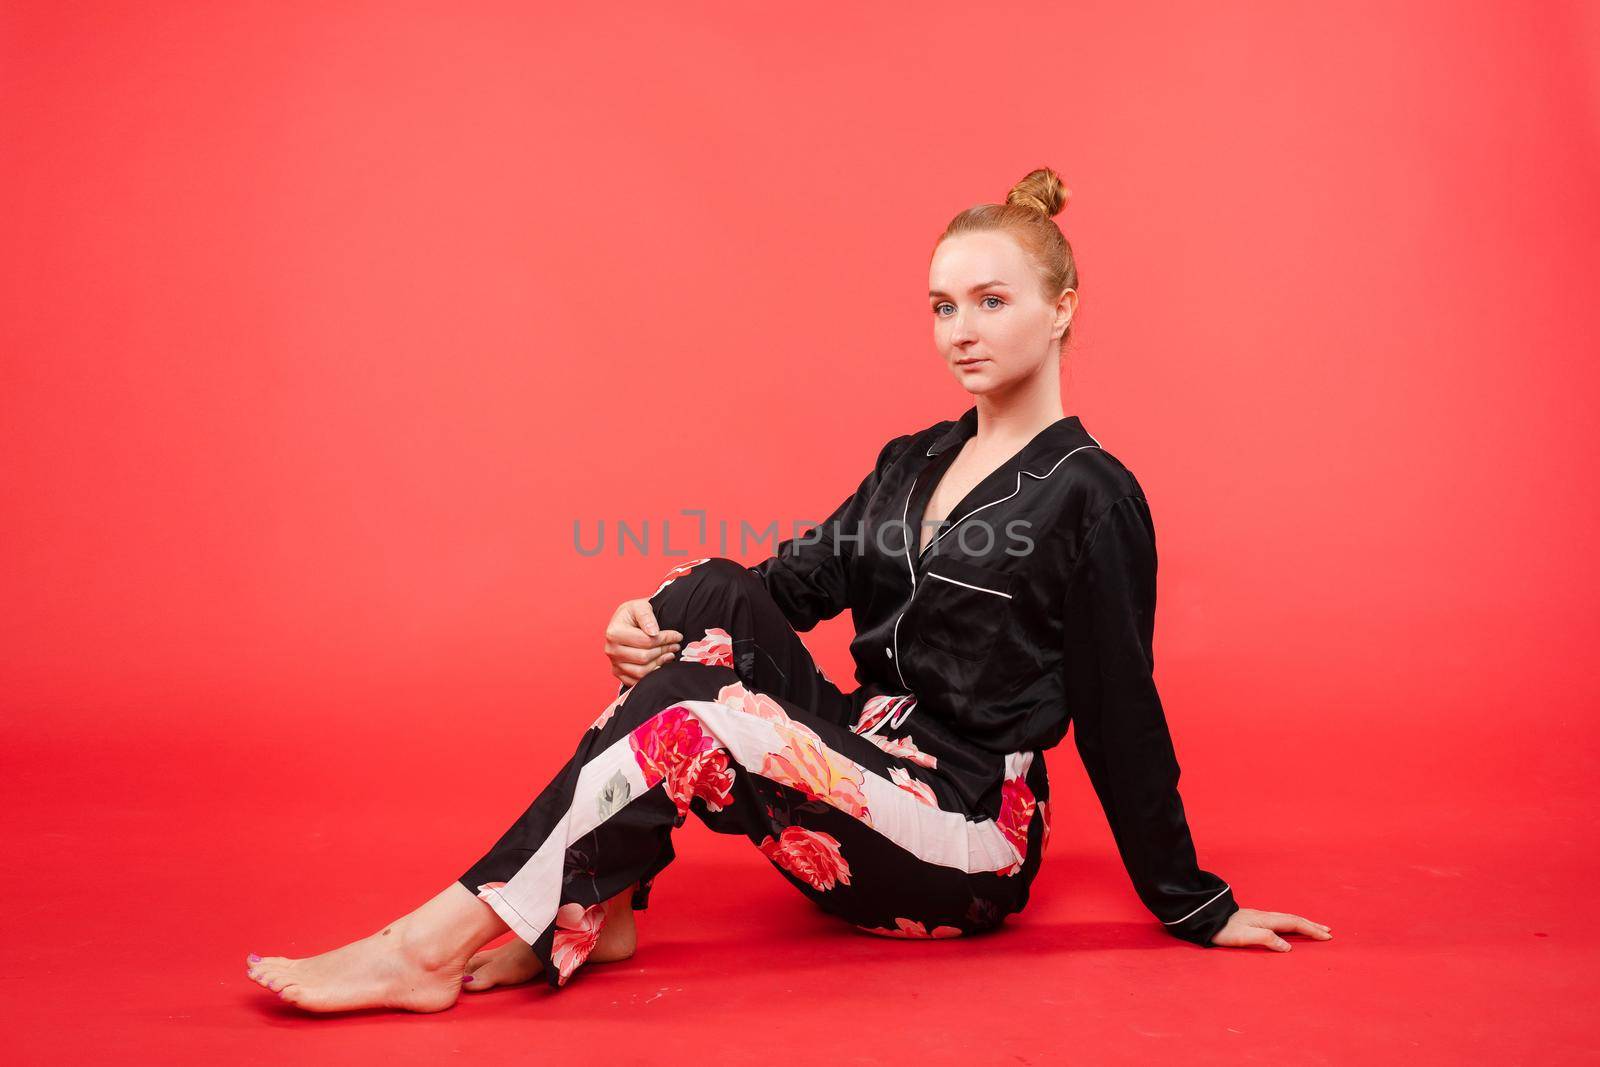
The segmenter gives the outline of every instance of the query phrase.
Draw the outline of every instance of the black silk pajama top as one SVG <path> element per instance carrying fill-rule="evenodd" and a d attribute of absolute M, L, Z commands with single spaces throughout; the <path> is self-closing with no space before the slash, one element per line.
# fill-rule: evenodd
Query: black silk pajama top
<path fill-rule="evenodd" d="M 1050 425 L 961 499 L 920 556 L 916 532 L 937 482 L 978 426 L 975 405 L 962 416 L 889 441 L 856 491 L 821 525 L 777 546 L 777 553 L 752 568 L 798 632 L 849 609 L 857 632 L 851 646 L 857 681 L 871 692 L 914 693 L 919 716 L 932 716 L 976 749 L 996 754 L 1053 748 L 1073 726 L 1075 742 L 1138 897 L 1172 935 L 1204 946 L 1239 907 L 1223 879 L 1199 867 L 1178 789 L 1180 770 L 1154 680 L 1152 647 L 1157 561 L 1151 512 L 1136 478 L 1071 415 Z"/>

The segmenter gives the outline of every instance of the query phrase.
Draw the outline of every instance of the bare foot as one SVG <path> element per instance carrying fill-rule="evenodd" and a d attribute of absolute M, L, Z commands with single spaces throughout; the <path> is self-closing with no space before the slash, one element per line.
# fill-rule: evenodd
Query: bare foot
<path fill-rule="evenodd" d="M 466 962 L 466 977 L 461 988 L 467 992 L 480 992 L 499 986 L 509 986 L 524 983 L 536 977 L 543 967 L 530 946 L 519 938 L 514 937 L 502 946 L 476 953 Z"/>
<path fill-rule="evenodd" d="M 373 1007 L 385 1007 L 432 1013 L 450 1007 L 458 997 L 467 959 L 475 949 L 506 930 L 506 924 L 483 902 L 457 881 L 425 904 L 377 933 L 321 955 L 304 958 L 248 956 L 246 970 L 251 979 L 289 1002 L 311 1012 L 331 1012 Z"/>
<path fill-rule="evenodd" d="M 509 986 L 527 982 L 540 975 L 543 967 L 531 947 L 519 938 L 514 937 L 501 946 L 474 954 L 466 963 L 466 973 L 472 977 L 460 987 L 466 992 L 479 992 L 500 986 Z M 632 890 L 628 889 L 607 903 L 606 919 L 593 949 L 585 963 L 603 963 L 624 960 L 632 956 L 636 947 L 637 936 L 631 903 Z"/>
<path fill-rule="evenodd" d="M 465 952 L 453 959 L 432 957 L 422 948 L 410 944 L 399 921 L 386 929 L 327 953 L 305 958 L 266 957 L 249 962 L 248 977 L 298 1007 L 318 1013 L 372 1007 L 385 1007 L 430 1013 L 448 1008 L 457 1000 L 466 961 Z"/>

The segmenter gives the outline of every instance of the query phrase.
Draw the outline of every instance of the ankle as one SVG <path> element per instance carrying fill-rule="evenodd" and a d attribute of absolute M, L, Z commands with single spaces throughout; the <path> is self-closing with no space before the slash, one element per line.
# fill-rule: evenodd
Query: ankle
<path fill-rule="evenodd" d="M 399 937 L 396 948 L 407 961 L 429 972 L 443 971 L 462 964 L 471 953 L 472 948 L 456 943 L 460 940 L 449 936 L 443 931 L 422 929 L 416 923 L 408 923 L 395 929 L 393 936 Z"/>

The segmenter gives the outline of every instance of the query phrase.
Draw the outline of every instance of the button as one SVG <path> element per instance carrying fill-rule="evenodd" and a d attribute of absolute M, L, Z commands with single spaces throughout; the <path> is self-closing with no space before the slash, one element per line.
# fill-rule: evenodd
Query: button
<path fill-rule="evenodd" d="M 893 659 L 893 652 L 890 648 L 886 647 L 885 650 L 886 657 Z"/>

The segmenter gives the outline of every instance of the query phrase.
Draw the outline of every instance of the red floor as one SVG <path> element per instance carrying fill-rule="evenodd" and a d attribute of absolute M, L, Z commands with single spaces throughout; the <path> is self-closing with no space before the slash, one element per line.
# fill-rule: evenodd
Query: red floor
<path fill-rule="evenodd" d="M 552 728 L 494 710 L 444 723 L 409 710 L 311 711 L 261 727 L 257 735 L 135 741 L 172 725 L 106 713 L 103 727 L 52 735 L 20 718 L 4 754 L 6 933 L 0 950 L 9 1063 L 214 1063 L 677 1062 L 690 1053 L 732 1063 L 771 1053 L 783 1062 L 1080 1063 L 1556 1063 L 1596 1061 L 1592 893 L 1600 874 L 1593 847 L 1590 757 L 1539 730 L 1512 741 L 1472 726 L 1496 717 L 1466 714 L 1448 742 L 1422 743 L 1423 724 L 1452 710 L 1413 708 L 1410 730 L 1383 732 L 1379 710 L 1346 715 L 1296 742 L 1274 745 L 1271 717 L 1214 722 L 1198 709 L 1185 711 L 1178 746 L 1202 864 L 1230 879 L 1245 905 L 1298 912 L 1332 925 L 1334 941 L 1296 940 L 1292 953 L 1193 947 L 1166 936 L 1134 898 L 1070 744 L 1049 754 L 1060 815 L 1031 906 L 998 935 L 969 941 L 898 942 L 851 933 L 813 910 L 740 839 L 713 835 L 693 819 L 678 835 L 679 860 L 658 881 L 633 960 L 584 968 L 563 991 L 524 987 L 467 997 L 442 1014 L 305 1017 L 251 984 L 242 973 L 246 953 L 305 955 L 335 947 L 422 903 L 476 857 L 559 763 Z M 474 754 L 458 738 L 469 723 L 499 740 Z M 460 744 L 447 773 L 430 770 L 436 756 Z M 1262 744 L 1227 744 L 1240 730 Z"/>

